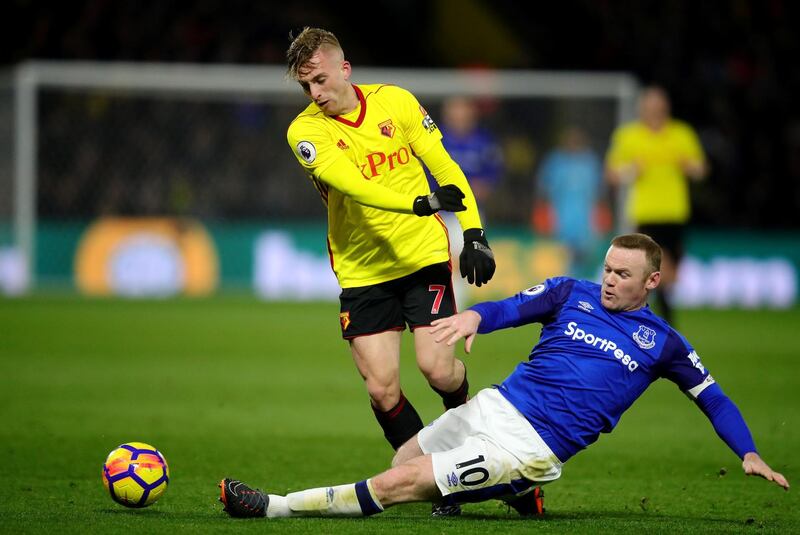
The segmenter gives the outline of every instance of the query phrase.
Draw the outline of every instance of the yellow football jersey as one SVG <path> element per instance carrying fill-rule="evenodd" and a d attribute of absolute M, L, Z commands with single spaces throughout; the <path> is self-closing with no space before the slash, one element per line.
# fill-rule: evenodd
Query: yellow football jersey
<path fill-rule="evenodd" d="M 467 211 L 456 214 L 463 228 L 480 228 L 481 224 L 474 198 L 461 169 L 448 156 L 441 143 L 441 134 L 433 120 L 410 92 L 392 85 L 353 85 L 359 100 L 357 108 L 344 116 L 327 116 L 312 102 L 289 126 L 287 140 L 299 162 L 306 170 L 327 206 L 328 214 L 328 246 L 332 267 L 342 288 L 365 286 L 400 278 L 431 264 L 449 261 L 449 245 L 446 227 L 439 216 L 419 217 L 413 214 L 413 201 L 417 196 L 430 193 L 426 176 L 419 158 L 423 159 L 440 185 L 454 183 L 464 192 Z"/>
<path fill-rule="evenodd" d="M 634 163 L 638 169 L 638 174 L 631 186 L 627 202 L 626 210 L 632 221 L 637 224 L 686 223 L 690 216 L 690 204 L 688 180 L 682 169 L 682 162 L 703 162 L 705 158 L 701 145 L 693 129 L 686 123 L 671 119 L 661 130 L 655 132 L 640 122 L 635 122 L 622 126 L 614 133 L 607 157 L 607 165 L 614 170 Z"/>

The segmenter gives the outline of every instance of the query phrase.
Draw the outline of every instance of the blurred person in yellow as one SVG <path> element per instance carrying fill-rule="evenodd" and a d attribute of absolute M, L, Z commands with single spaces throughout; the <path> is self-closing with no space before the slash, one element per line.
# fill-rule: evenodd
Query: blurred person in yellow
<path fill-rule="evenodd" d="M 655 86 L 643 88 L 638 101 L 638 120 L 621 126 L 613 133 L 605 164 L 607 181 L 614 186 L 629 186 L 625 211 L 629 221 L 635 225 L 637 231 L 651 236 L 661 245 L 664 252 L 661 265 L 661 288 L 655 293 L 662 316 L 670 323 L 674 324 L 670 293 L 676 279 L 677 269 L 684 251 L 684 238 L 685 228 L 690 219 L 690 202 L 689 181 L 700 181 L 708 175 L 707 161 L 697 135 L 691 126 L 684 122 L 671 118 L 670 101 L 665 89 Z"/>
<path fill-rule="evenodd" d="M 407 324 L 413 334 L 418 367 L 449 410 L 468 400 L 468 385 L 465 365 L 455 357 L 454 348 L 435 343 L 429 327 L 434 320 L 456 313 L 447 230 L 437 210 L 456 212 L 464 235 L 464 248 L 460 256 L 461 274 L 478 287 L 491 279 L 495 269 L 494 257 L 486 239 L 474 196 L 464 174 L 442 145 L 442 136 L 435 122 L 411 93 L 399 87 L 385 84 L 364 85 L 351 83 L 352 68 L 334 34 L 319 28 L 305 28 L 292 42 L 287 52 L 288 75 L 298 82 L 312 102 L 290 124 L 287 135 L 289 145 L 326 204 L 328 215 L 328 248 L 332 267 L 342 288 L 340 318 L 342 337 L 349 341 L 354 362 L 366 384 L 374 414 L 391 446 L 396 449 L 423 428 L 422 420 L 401 389 L 399 369 L 401 335 Z M 422 164 L 426 165 L 440 187 L 431 193 Z"/>

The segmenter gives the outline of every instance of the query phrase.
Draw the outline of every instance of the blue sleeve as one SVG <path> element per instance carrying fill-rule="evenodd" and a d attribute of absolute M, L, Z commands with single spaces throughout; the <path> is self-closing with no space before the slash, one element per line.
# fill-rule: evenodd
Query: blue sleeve
<path fill-rule="evenodd" d="M 751 434 L 737 407 L 722 391 L 701 361 L 695 350 L 683 337 L 673 330 L 670 333 L 662 353 L 661 363 L 662 369 L 661 375 L 674 382 L 691 398 L 695 400 L 698 406 L 710 420 L 715 430 L 722 440 L 741 458 L 747 453 L 756 450 Z"/>
<path fill-rule="evenodd" d="M 508 327 L 514 327 L 535 322 L 547 322 L 555 316 L 572 291 L 575 280 L 567 277 L 555 277 L 547 280 L 543 283 L 523 291 L 505 300 L 479 303 L 469 308 L 479 313 L 482 319 L 477 333 L 484 334 Z"/>
<path fill-rule="evenodd" d="M 659 360 L 660 376 L 664 377 L 675 383 L 680 389 L 688 394 L 694 399 L 708 386 L 714 382 L 710 374 L 701 361 L 697 353 L 689 343 L 678 333 L 671 328 Z"/>
<path fill-rule="evenodd" d="M 696 403 L 709 419 L 718 435 L 741 459 L 748 452 L 757 452 L 752 436 L 738 408 L 723 392 L 719 385 L 713 383 L 698 396 Z"/>

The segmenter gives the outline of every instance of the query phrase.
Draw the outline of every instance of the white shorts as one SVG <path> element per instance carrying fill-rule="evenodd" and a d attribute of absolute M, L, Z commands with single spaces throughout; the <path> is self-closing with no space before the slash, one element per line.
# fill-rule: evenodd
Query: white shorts
<path fill-rule="evenodd" d="M 561 463 L 522 414 L 493 387 L 482 390 L 465 404 L 449 410 L 418 433 L 419 446 L 425 454 L 431 454 L 435 481 L 443 496 L 448 496 L 458 503 L 481 501 L 507 496 L 524 494 L 534 486 L 558 479 L 561 474 Z"/>

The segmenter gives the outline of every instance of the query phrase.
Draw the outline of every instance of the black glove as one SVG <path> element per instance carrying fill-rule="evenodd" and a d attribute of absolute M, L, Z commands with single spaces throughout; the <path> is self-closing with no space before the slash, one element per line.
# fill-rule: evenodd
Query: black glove
<path fill-rule="evenodd" d="M 464 231 L 464 247 L 459 258 L 461 276 L 466 277 L 470 284 L 474 283 L 478 287 L 488 282 L 492 277 L 495 271 L 496 266 L 493 253 L 489 247 L 483 229 L 477 228 L 472 228 Z"/>
<path fill-rule="evenodd" d="M 413 212 L 419 216 L 429 216 L 440 210 L 455 212 L 466 210 L 466 208 L 462 201 L 465 196 L 461 190 L 455 185 L 445 185 L 429 195 L 418 196 L 415 200 L 413 206 Z"/>

